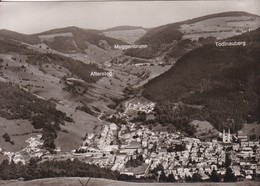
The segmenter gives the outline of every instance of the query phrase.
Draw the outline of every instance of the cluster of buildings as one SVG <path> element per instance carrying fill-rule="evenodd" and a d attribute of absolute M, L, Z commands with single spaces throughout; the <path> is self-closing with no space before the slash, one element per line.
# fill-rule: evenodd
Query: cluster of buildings
<path fill-rule="evenodd" d="M 49 153 L 48 151 L 42 148 L 43 146 L 43 142 L 41 139 L 42 135 L 36 135 L 35 137 L 31 137 L 26 140 L 26 143 L 28 143 L 28 146 L 23 149 L 19 151 L 15 152 L 4 151 L 3 154 L 8 157 L 8 158 L 10 162 L 13 161 L 16 163 L 21 162 L 24 164 L 29 161 L 30 158 L 39 158 Z M 59 151 L 58 149 L 57 153 Z"/>
<path fill-rule="evenodd" d="M 248 141 L 243 135 L 237 136 L 242 138 L 237 142 L 231 142 L 235 140 L 229 131 L 222 133 L 222 142 L 215 139 L 206 143 L 196 138 L 184 137 L 180 132 L 172 133 L 165 131 L 154 132 L 143 126 L 137 126 L 130 122 L 126 125 L 122 125 L 118 126 L 114 124 L 106 125 L 99 136 L 94 137 L 89 141 L 88 146 L 82 146 L 81 149 L 86 149 L 80 153 L 72 152 L 82 157 L 84 161 L 119 171 L 122 174 L 132 175 L 138 177 L 142 177 L 149 176 L 159 166 L 163 167 L 165 175 L 173 174 L 176 180 L 184 180 L 188 177 L 192 177 L 195 173 L 200 174 L 202 180 L 207 180 L 214 169 L 220 175 L 226 174 L 226 163 L 229 158 L 231 162 L 229 166 L 232 170 L 235 176 L 242 179 L 252 179 L 253 175 L 260 175 L 260 146 L 259 141 Z"/>
<path fill-rule="evenodd" d="M 111 145 L 113 144 L 113 140 L 116 134 L 115 132 L 117 131 L 117 125 L 113 123 L 109 125 L 105 125 L 100 135 L 100 137 L 97 141 L 96 139 L 97 145 L 97 147 L 102 150 L 105 150 L 110 151 L 114 148 L 118 148 L 118 145 Z"/>
<path fill-rule="evenodd" d="M 129 103 L 127 106 L 128 109 L 131 110 L 145 112 L 147 114 L 148 114 L 153 111 L 154 107 L 155 107 L 155 103 L 151 102 L 150 102 L 146 104 L 145 104 L 138 102 L 136 103 Z"/>
<path fill-rule="evenodd" d="M 109 123 L 103 126 L 100 134 L 89 133 L 84 139 L 82 145 L 79 149 L 64 153 L 57 149 L 57 154 L 53 155 L 43 150 L 42 146 L 41 135 L 37 135 L 36 137 L 32 137 L 27 140 L 28 147 L 16 153 L 8 152 L 3 153 L 8 156 L 10 161 L 18 162 L 20 161 L 24 163 L 32 157 L 41 157 L 42 161 L 51 160 L 55 160 L 78 159 L 85 162 L 118 171 L 122 174 L 134 176 L 138 178 L 143 177 L 148 177 L 156 173 L 159 180 L 163 170 L 165 176 L 173 175 L 176 180 L 185 181 L 187 177 L 193 177 L 194 174 L 199 174 L 202 180 L 208 180 L 214 169 L 220 175 L 224 176 L 228 166 L 235 176 L 240 179 L 251 179 L 260 174 L 260 146 L 259 141 L 249 141 L 246 134 L 239 132 L 238 135 L 231 134 L 229 129 L 220 134 L 222 140 L 212 139 L 212 141 L 202 141 L 196 138 L 182 136 L 184 135 L 179 132 L 159 131 L 153 131 L 142 125 L 137 125 L 128 121 L 127 124 L 116 125 L 115 123 Z"/>

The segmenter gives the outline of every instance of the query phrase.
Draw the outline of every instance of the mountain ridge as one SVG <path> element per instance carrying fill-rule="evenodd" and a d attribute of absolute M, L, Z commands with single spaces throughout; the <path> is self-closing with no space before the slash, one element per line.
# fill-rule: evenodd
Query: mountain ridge
<path fill-rule="evenodd" d="M 109 28 L 102 30 L 103 31 L 116 31 L 127 30 L 142 29 L 146 30 L 146 28 L 141 27 L 143 26 L 138 26 L 124 25 L 120 25 L 122 26 L 117 26 Z"/>
<path fill-rule="evenodd" d="M 26 43 L 36 45 L 34 44 L 39 44 L 43 43 L 47 44 L 51 48 L 66 53 L 74 50 L 78 52 L 85 53 L 84 50 L 88 48 L 88 44 L 85 42 L 88 42 L 97 46 L 104 49 L 104 44 L 101 43 L 102 40 L 108 43 L 108 45 L 112 46 L 115 44 L 125 44 L 125 42 L 112 38 L 105 36 L 101 31 L 88 29 L 88 30 L 72 26 L 73 27 L 67 27 L 54 29 L 34 34 L 27 35 L 12 31 L 8 30 L 0 30 L 0 37 L 12 39 Z"/>
<path fill-rule="evenodd" d="M 175 46 L 170 43 L 176 42 L 174 43 L 176 43 L 182 40 L 184 35 L 184 33 L 180 30 L 180 26 L 182 25 L 186 25 L 214 18 L 234 17 L 243 16 L 249 16 L 253 17 L 260 18 L 260 16 L 258 15 L 253 14 L 241 11 L 230 11 L 228 12 L 224 12 L 220 13 L 212 14 L 191 19 L 168 24 L 156 27 L 149 30 L 145 35 L 135 42 L 135 44 L 147 44 L 148 48 L 140 50 L 130 49 L 125 52 L 126 54 L 127 55 L 135 57 L 146 58 L 153 58 L 157 57 L 161 55 L 163 51 L 166 51 Z"/>

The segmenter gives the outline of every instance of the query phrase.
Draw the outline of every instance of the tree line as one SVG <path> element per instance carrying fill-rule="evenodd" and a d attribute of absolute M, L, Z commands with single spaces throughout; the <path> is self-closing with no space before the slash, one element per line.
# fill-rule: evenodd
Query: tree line
<path fill-rule="evenodd" d="M 72 160 L 68 159 L 64 161 L 59 161 L 53 160 L 49 161 L 40 161 L 39 160 L 31 158 L 27 164 L 18 163 L 10 162 L 10 164 L 8 160 L 4 160 L 0 165 L 0 179 L 4 180 L 17 179 L 22 178 L 25 180 L 30 180 L 43 178 L 58 177 L 88 177 L 105 178 L 114 180 L 118 180 L 118 172 L 114 172 L 109 169 L 104 168 L 100 168 L 100 167 L 96 165 L 88 164 L 77 159 Z"/>
<path fill-rule="evenodd" d="M 68 159 L 63 161 L 49 160 L 43 161 L 39 159 L 31 158 L 27 164 L 24 164 L 20 162 L 16 163 L 12 161 L 4 160 L 0 165 L 0 179 L 4 180 L 19 179 L 30 180 L 43 178 L 60 177 L 83 177 L 104 178 L 108 179 L 117 180 L 139 182 L 178 182 L 178 180 L 183 180 L 187 182 L 203 182 L 201 175 L 198 173 L 194 173 L 193 176 L 187 176 L 183 179 L 179 178 L 177 180 L 173 173 L 166 175 L 164 168 L 160 163 L 155 169 L 152 170 L 150 174 L 145 177 L 137 178 L 134 176 L 129 175 L 121 174 L 117 171 L 113 171 L 107 168 L 102 168 L 96 165 L 83 162 L 77 159 L 72 160 Z M 208 175 L 209 178 L 205 181 L 214 182 L 234 182 L 238 181 L 237 177 L 233 173 L 231 168 L 227 167 L 225 175 L 218 174 L 216 170 L 212 169 L 214 170 Z M 139 156 L 137 159 L 141 161 Z"/>

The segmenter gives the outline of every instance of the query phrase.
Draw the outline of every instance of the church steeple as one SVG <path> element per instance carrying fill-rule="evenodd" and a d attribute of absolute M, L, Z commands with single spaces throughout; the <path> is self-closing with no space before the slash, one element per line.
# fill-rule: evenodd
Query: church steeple
<path fill-rule="evenodd" d="M 229 128 L 227 133 L 226 134 L 225 129 L 223 129 L 223 143 L 231 143 L 231 135 L 230 130 Z"/>

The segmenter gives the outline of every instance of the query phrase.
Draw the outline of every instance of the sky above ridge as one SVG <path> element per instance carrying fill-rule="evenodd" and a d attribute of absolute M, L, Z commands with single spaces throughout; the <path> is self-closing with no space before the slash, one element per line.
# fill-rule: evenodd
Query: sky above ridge
<path fill-rule="evenodd" d="M 0 3 L 0 29 L 6 29 L 27 34 L 37 33 L 56 28 L 71 26 L 75 26 L 83 28 L 96 29 L 104 29 L 122 25 L 143 26 L 141 27 L 149 28 L 159 26 L 164 24 L 171 23 L 210 14 L 228 11 L 244 11 L 255 14 L 260 15 L 260 0 L 229 0 L 223 1 L 219 0 L 215 1 L 137 1 L 131 1 L 85 2 L 19 2 L 19 0 L 14 2 L 8 1 Z"/>

